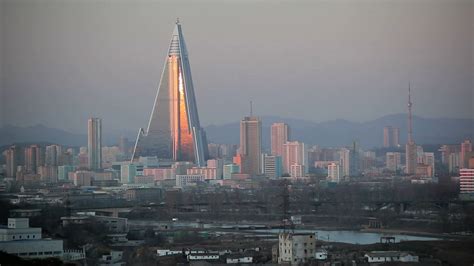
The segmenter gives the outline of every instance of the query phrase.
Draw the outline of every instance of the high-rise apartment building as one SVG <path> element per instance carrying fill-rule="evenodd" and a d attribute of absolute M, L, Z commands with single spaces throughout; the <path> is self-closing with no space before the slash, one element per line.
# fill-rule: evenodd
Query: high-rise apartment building
<path fill-rule="evenodd" d="M 307 163 L 307 159 L 305 145 L 304 143 L 296 141 L 292 141 L 285 143 L 283 146 L 283 169 L 284 173 L 290 173 L 291 167 L 293 165 L 299 165 L 303 166 L 303 173 L 304 173 L 308 172 L 306 170 L 308 166 Z"/>
<path fill-rule="evenodd" d="M 300 178 L 304 177 L 306 172 L 305 170 L 305 166 L 300 164 L 292 164 L 290 167 L 290 172 L 289 170 L 290 177 L 295 178 Z"/>
<path fill-rule="evenodd" d="M 216 168 L 216 177 L 217 179 L 221 179 L 223 178 L 223 174 L 224 160 L 222 159 L 209 159 L 211 160 L 207 160 L 207 167 L 210 168 Z"/>
<path fill-rule="evenodd" d="M 127 155 L 129 152 L 129 142 L 127 137 L 123 136 L 122 135 L 119 139 L 119 149 L 121 153 Z"/>
<path fill-rule="evenodd" d="M 389 170 L 394 172 L 400 169 L 401 161 L 401 153 L 397 152 L 387 152 L 386 155 L 386 168 Z"/>
<path fill-rule="evenodd" d="M 137 174 L 137 164 L 133 163 L 129 163 L 121 165 L 121 183 L 124 184 L 130 184 L 134 183 L 135 177 Z"/>
<path fill-rule="evenodd" d="M 37 173 L 39 165 L 40 166 L 42 166 L 42 151 L 40 146 L 38 145 L 32 145 L 25 149 L 25 167 L 27 172 L 30 173 Z"/>
<path fill-rule="evenodd" d="M 328 181 L 338 183 L 340 182 L 340 168 L 339 164 L 335 163 L 329 163 L 327 167 L 328 175 L 327 177 Z"/>
<path fill-rule="evenodd" d="M 252 175 L 259 175 L 261 172 L 261 161 L 262 139 L 261 130 L 262 126 L 261 121 L 258 117 L 253 116 L 249 116 L 243 118 L 240 123 L 240 146 L 239 153 L 243 158 L 245 166 L 241 164 L 241 173 Z"/>
<path fill-rule="evenodd" d="M 88 121 L 88 164 L 90 170 L 97 170 L 101 168 L 102 156 L 102 123 L 100 118 L 90 118 Z"/>
<path fill-rule="evenodd" d="M 398 147 L 399 145 L 399 128 L 390 126 L 386 126 L 383 130 L 383 136 L 384 138 L 383 147 Z"/>
<path fill-rule="evenodd" d="M 267 178 L 278 178 L 282 176 L 282 157 L 273 155 L 264 154 L 263 157 L 263 172 Z"/>
<path fill-rule="evenodd" d="M 349 176 L 359 176 L 361 172 L 360 167 L 360 153 L 358 143 L 355 141 L 354 140 L 350 151 L 350 159 L 349 172 Z"/>
<path fill-rule="evenodd" d="M 429 176 L 433 177 L 435 174 L 435 156 L 433 152 L 424 152 L 423 160 L 423 164 L 428 165 L 431 169 L 431 175 Z"/>
<path fill-rule="evenodd" d="M 350 172 L 350 150 L 346 148 L 343 148 L 339 150 L 339 160 L 341 169 L 341 173 L 343 177 L 349 176 Z"/>
<path fill-rule="evenodd" d="M 450 155 L 454 153 L 459 153 L 460 151 L 460 146 L 458 145 L 442 145 L 439 150 L 441 153 L 441 162 L 444 164 L 448 164 Z"/>
<path fill-rule="evenodd" d="M 462 144 L 461 142 L 460 160 L 460 168 L 464 168 L 468 167 L 468 161 L 469 159 L 467 155 L 468 153 L 472 152 L 472 144 L 470 140 L 465 140 Z"/>
<path fill-rule="evenodd" d="M 460 153 L 450 153 L 448 159 L 448 169 L 449 173 L 456 173 L 459 171 L 460 167 L 459 168 L 460 162 Z"/>
<path fill-rule="evenodd" d="M 285 123 L 273 123 L 271 127 L 271 155 L 278 156 L 283 156 L 283 146 L 288 140 L 289 142 L 289 128 L 287 124 Z"/>
<path fill-rule="evenodd" d="M 62 153 L 62 147 L 59 145 L 48 145 L 50 146 L 46 146 L 45 153 L 45 165 L 50 166 L 56 166 L 60 165 L 60 160 Z"/>
<path fill-rule="evenodd" d="M 474 169 L 473 169 L 464 168 L 459 170 L 460 174 L 460 193 L 464 194 L 465 193 L 469 193 L 474 194 Z"/>
<path fill-rule="evenodd" d="M 20 154 L 19 149 L 17 146 L 13 145 L 6 150 L 4 154 L 5 155 L 6 167 L 6 177 L 9 178 L 16 178 L 17 168 L 17 167 L 20 163 L 19 157 Z"/>
<path fill-rule="evenodd" d="M 149 121 L 147 130 L 140 129 L 137 138 L 132 157 L 132 160 L 136 159 L 141 156 L 157 156 L 160 160 L 177 161 L 186 161 L 193 162 L 199 166 L 205 166 L 208 146 L 204 130 L 201 128 L 199 119 L 187 49 L 179 21 L 177 21 L 172 36 L 164 68 L 155 101 Z"/>

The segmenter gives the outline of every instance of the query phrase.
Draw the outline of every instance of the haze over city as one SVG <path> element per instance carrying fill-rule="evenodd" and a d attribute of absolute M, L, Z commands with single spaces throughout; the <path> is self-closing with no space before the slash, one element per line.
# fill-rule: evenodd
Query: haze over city
<path fill-rule="evenodd" d="M 303 1 L 295 3 L 288 1 L 199 2 L 151 1 L 6 1 L 1 2 L 1 34 L 2 92 L 1 103 L 2 123 L 24 126 L 39 124 L 76 132 L 84 132 L 84 121 L 92 115 L 105 119 L 105 131 L 133 131 L 146 125 L 164 64 L 163 56 L 169 43 L 169 33 L 177 16 L 185 25 L 197 102 L 203 126 L 236 122 L 249 112 L 248 101 L 253 100 L 255 114 L 296 118 L 319 122 L 337 119 L 368 121 L 388 114 L 405 113 L 408 81 L 412 83 L 415 107 L 414 114 L 423 117 L 473 118 L 473 2 L 468 0 L 440 1 L 360 1 Z"/>
<path fill-rule="evenodd" d="M 474 265 L 474 43 L 474 0 L 416 0 L 224 1 L 0 0 L 0 266 L 67 265 L 279 265 Z"/>

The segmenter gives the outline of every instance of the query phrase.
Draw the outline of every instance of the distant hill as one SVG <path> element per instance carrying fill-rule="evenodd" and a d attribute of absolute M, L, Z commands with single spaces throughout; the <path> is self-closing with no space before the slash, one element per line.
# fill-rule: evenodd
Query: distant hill
<path fill-rule="evenodd" d="M 87 136 L 85 135 L 72 133 L 59 129 L 45 127 L 45 126 L 38 124 L 38 125 L 27 127 L 20 127 L 8 125 L 0 129 L 0 145 L 6 145 L 14 143 L 19 143 L 28 142 L 37 143 L 41 142 L 54 143 L 71 146 L 83 146 L 87 144 Z"/>
<path fill-rule="evenodd" d="M 343 120 L 335 120 L 319 123 L 303 120 L 270 116 L 262 116 L 263 141 L 264 147 L 269 147 L 270 139 L 270 125 L 275 122 L 286 122 L 290 127 L 290 140 L 299 140 L 309 144 L 317 144 L 324 147 L 349 145 L 353 140 L 357 140 L 363 147 L 370 148 L 383 145 L 383 127 L 388 125 L 400 128 L 400 140 L 402 144 L 406 142 L 407 130 L 406 114 L 396 114 L 382 117 L 375 120 L 360 123 Z M 474 119 L 427 118 L 423 118 L 414 116 L 414 136 L 416 143 L 421 144 L 461 143 L 466 138 L 474 139 Z M 63 130 L 45 127 L 41 124 L 29 127 L 6 126 L 0 129 L 0 146 L 14 143 L 27 142 L 48 142 L 74 146 L 83 146 L 87 144 L 87 136 L 68 132 Z M 239 121 L 233 123 L 218 125 L 210 125 L 205 128 L 209 142 L 239 144 Z M 117 136 L 104 136 L 104 138 L 113 141 L 117 140 Z M 129 135 L 129 140 L 133 142 L 135 136 Z"/>

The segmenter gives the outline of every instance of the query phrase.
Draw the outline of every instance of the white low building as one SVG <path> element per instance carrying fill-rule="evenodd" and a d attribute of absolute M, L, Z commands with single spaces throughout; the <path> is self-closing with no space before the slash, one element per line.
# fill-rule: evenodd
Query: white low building
<path fill-rule="evenodd" d="M 373 252 L 369 252 L 363 257 L 367 258 L 368 263 L 396 262 L 419 262 L 419 257 L 409 252 L 399 251 L 371 251 Z"/>
<path fill-rule="evenodd" d="M 244 255 L 237 254 L 233 255 L 229 255 L 226 259 L 226 263 L 229 264 L 249 263 L 253 263 L 253 257 L 248 255 Z"/>
<path fill-rule="evenodd" d="M 219 254 L 213 253 L 203 253 L 199 254 L 190 254 L 187 256 L 187 260 L 190 261 L 204 260 L 205 261 L 212 261 L 219 260 L 220 256 Z"/>
<path fill-rule="evenodd" d="M 158 249 L 157 252 L 157 256 L 171 256 L 181 254 L 184 252 L 182 250 L 178 250 L 162 249 Z"/>
<path fill-rule="evenodd" d="M 328 257 L 328 253 L 326 249 L 324 249 L 320 248 L 322 249 L 317 249 L 315 253 L 315 258 L 318 260 L 326 260 Z"/>
<path fill-rule="evenodd" d="M 102 255 L 102 256 L 99 261 L 99 266 L 125 266 L 126 264 L 123 260 L 122 262 L 123 256 L 123 252 L 121 251 L 110 251 L 110 253 L 108 254 Z"/>
<path fill-rule="evenodd" d="M 1 251 L 24 258 L 39 258 L 56 257 L 63 258 L 63 240 L 42 239 L 41 228 L 35 228 L 29 227 L 29 218 L 8 218 L 8 225 L 0 227 L 0 251 Z"/>

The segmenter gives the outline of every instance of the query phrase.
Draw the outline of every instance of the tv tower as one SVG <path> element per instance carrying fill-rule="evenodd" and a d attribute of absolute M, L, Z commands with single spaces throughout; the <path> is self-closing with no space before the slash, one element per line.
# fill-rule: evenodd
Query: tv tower
<path fill-rule="evenodd" d="M 409 175 L 412 175 L 416 173 L 417 159 L 417 148 L 413 138 L 413 127 L 412 106 L 413 104 L 411 100 L 411 84 L 409 81 L 408 88 L 408 141 L 406 145 L 406 151 L 405 155 L 406 159 L 406 164 L 405 173 Z"/>
<path fill-rule="evenodd" d="M 411 85 L 409 81 L 408 92 L 408 141 L 409 143 L 413 143 L 414 142 L 413 137 L 413 130 L 412 125 L 413 127 L 412 109 L 411 92 Z"/>

